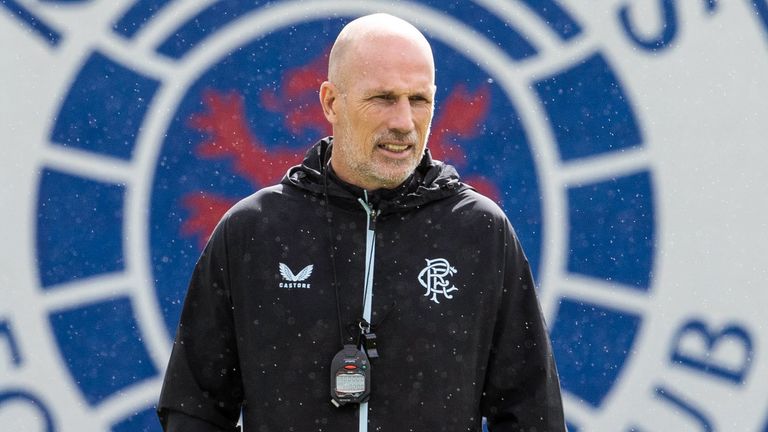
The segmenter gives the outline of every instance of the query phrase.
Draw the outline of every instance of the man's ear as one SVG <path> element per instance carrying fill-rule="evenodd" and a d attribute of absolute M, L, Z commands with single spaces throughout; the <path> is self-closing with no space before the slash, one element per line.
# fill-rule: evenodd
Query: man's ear
<path fill-rule="evenodd" d="M 339 96 L 337 87 L 329 81 L 326 81 L 321 84 L 320 89 L 319 96 L 324 115 L 329 123 L 335 124 L 337 117 L 337 113 L 335 104 Z"/>

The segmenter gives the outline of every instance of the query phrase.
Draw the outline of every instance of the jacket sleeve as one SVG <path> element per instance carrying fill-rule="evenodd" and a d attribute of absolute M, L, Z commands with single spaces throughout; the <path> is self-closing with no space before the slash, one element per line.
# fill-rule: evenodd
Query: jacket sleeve
<path fill-rule="evenodd" d="M 494 331 L 494 339 L 487 370 L 481 407 L 483 415 L 487 418 L 488 430 L 492 432 L 506 432 L 528 430 L 553 432 L 566 431 L 558 376 L 546 327 L 539 305 L 529 264 L 511 226 L 507 221 L 506 227 L 507 235 L 505 255 L 503 291 Z"/>
<path fill-rule="evenodd" d="M 158 415 L 165 431 L 207 432 L 234 431 L 240 412 L 243 396 L 241 377 L 233 318 L 228 267 L 228 255 L 226 234 L 227 218 L 218 225 L 197 263 L 189 285 L 158 405 Z"/>

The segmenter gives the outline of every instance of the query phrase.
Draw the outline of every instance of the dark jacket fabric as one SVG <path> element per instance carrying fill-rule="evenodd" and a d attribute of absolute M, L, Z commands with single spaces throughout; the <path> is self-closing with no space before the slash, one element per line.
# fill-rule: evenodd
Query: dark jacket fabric
<path fill-rule="evenodd" d="M 379 357 L 371 360 L 371 395 L 367 406 L 368 430 L 385 432 L 480 431 L 484 416 L 491 431 L 561 431 L 565 430 L 557 374 L 527 259 L 506 216 L 495 203 L 461 182 L 454 168 L 430 158 L 428 151 L 413 175 L 398 189 L 367 192 L 341 181 L 326 169 L 332 138 L 327 138 L 310 149 L 302 165 L 291 168 L 279 185 L 265 188 L 237 203 L 220 221 L 198 261 L 190 283 L 157 411 L 167 431 L 233 431 L 242 410 L 243 430 L 250 432 L 291 431 L 359 431 L 359 406 L 333 407 L 330 395 L 330 361 L 345 343 L 353 343 L 363 308 L 367 226 L 375 231 L 371 320 L 378 342 Z M 359 200 L 366 199 L 376 218 L 369 218 Z M 337 304 L 343 325 L 338 323 Z"/>

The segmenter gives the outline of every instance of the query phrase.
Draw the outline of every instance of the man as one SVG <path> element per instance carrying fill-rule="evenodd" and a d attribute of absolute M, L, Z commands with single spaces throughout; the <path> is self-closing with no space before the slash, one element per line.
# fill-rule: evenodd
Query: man
<path fill-rule="evenodd" d="M 320 102 L 334 133 L 311 148 L 302 165 L 291 168 L 280 184 L 259 191 L 234 206 L 217 226 L 197 265 L 190 284 L 158 408 L 166 431 L 233 431 L 241 413 L 245 431 L 480 431 L 484 416 L 491 431 L 563 431 L 564 425 L 558 378 L 527 260 L 504 213 L 492 202 L 461 182 L 452 167 L 433 160 L 425 149 L 434 107 L 435 69 L 430 44 L 416 28 L 392 15 L 376 14 L 354 20 L 342 30 L 330 54 L 328 80 L 320 87 Z"/>

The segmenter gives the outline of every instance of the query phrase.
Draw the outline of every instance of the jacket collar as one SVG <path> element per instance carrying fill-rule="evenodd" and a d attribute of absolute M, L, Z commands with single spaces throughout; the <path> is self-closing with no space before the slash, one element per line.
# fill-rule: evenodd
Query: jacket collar
<path fill-rule="evenodd" d="M 459 176 L 454 167 L 432 159 L 428 149 L 412 175 L 401 185 L 391 190 L 383 189 L 367 192 L 369 202 L 383 212 L 395 211 L 414 207 L 452 196 L 470 187 L 460 181 Z M 357 198 L 363 198 L 366 191 L 356 186 L 349 184 L 338 178 L 328 164 L 332 150 L 332 136 L 319 141 L 308 150 L 302 163 L 289 169 L 281 183 L 299 188 L 318 195 L 325 194 L 338 205 L 359 207 Z"/>

